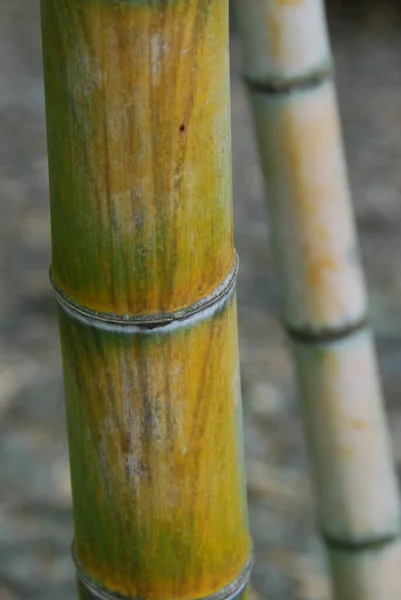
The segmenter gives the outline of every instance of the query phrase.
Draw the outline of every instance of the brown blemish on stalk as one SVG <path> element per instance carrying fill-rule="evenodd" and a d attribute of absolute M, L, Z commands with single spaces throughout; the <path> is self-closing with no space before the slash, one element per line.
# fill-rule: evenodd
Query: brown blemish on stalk
<path fill-rule="evenodd" d="M 305 0 L 274 0 L 274 1 L 277 5 L 282 7 L 299 5 L 305 2 L 303 1 Z"/>
<path fill-rule="evenodd" d="M 354 429 L 360 431 L 366 430 L 368 427 L 367 421 L 360 418 L 353 418 L 349 420 L 349 425 Z"/>
<path fill-rule="evenodd" d="M 324 286 L 326 281 L 327 276 L 331 273 L 335 271 L 338 266 L 333 258 L 329 256 L 320 256 L 320 257 L 312 259 L 308 261 L 308 272 L 307 276 L 308 284 L 312 289 L 320 290 Z"/>
<path fill-rule="evenodd" d="M 332 223 L 325 223 L 319 202 L 319 198 L 325 198 L 327 191 L 324 186 L 328 183 L 322 178 L 317 178 L 314 172 L 315 165 L 307 163 L 309 155 L 305 155 L 305 142 L 308 138 L 308 130 L 309 122 L 304 129 L 300 122 L 293 123 L 291 113 L 289 113 L 285 121 L 285 135 L 287 135 L 287 154 L 292 188 L 297 191 L 294 208 L 298 213 L 297 217 L 301 225 L 302 245 L 301 250 L 305 258 L 305 266 L 308 285 L 313 293 L 325 289 L 327 277 L 340 268 L 332 249 L 332 240 L 327 231 L 327 227 L 332 227 Z M 329 115 L 322 113 L 315 116 L 313 140 L 309 138 L 314 145 L 317 153 L 322 152 L 333 142 L 333 124 Z M 296 136 L 293 127 L 298 128 Z"/>

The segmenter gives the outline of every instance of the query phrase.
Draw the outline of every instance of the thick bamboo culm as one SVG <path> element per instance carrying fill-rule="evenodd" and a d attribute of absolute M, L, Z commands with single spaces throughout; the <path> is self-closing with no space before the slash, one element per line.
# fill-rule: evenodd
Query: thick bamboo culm
<path fill-rule="evenodd" d="M 231 153 L 228 52 L 228 0 L 41 0 L 52 225 L 52 280 L 58 300 L 65 384 L 75 526 L 74 552 L 81 600 L 139 598 L 145 600 L 236 599 L 247 597 L 251 559 L 243 465 L 242 426 L 235 292 L 237 265 L 232 232 Z"/>
<path fill-rule="evenodd" d="M 236 21 L 242 41 L 246 79 L 252 103 L 255 127 L 267 191 L 274 255 L 280 285 L 283 320 L 292 343 L 316 488 L 319 525 L 327 548 L 333 579 L 335 597 L 340 600 L 394 600 L 401 597 L 400 505 L 395 471 L 384 412 L 374 349 L 366 318 L 366 298 L 355 232 L 340 130 L 324 11 L 321 0 L 234 0 Z"/>

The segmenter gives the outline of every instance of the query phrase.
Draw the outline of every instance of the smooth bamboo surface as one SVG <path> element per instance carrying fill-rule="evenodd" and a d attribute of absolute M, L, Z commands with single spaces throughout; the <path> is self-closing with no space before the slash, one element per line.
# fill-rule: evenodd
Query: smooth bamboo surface
<path fill-rule="evenodd" d="M 247 599 L 251 560 L 244 474 L 241 406 L 235 292 L 237 267 L 232 235 L 231 150 L 228 53 L 228 0 L 41 0 L 52 222 L 52 281 L 57 293 L 64 371 L 75 524 L 74 552 L 81 600 L 135 598 L 144 600 Z"/>
<path fill-rule="evenodd" d="M 292 344 L 303 408 L 303 413 L 317 496 L 318 525 L 326 544 L 333 578 L 334 595 L 339 600 L 397 600 L 401 597 L 400 498 L 371 335 L 367 327 L 366 298 L 350 198 L 323 6 L 321 0 L 233 0 L 244 51 L 245 74 L 252 104 L 255 128 L 268 199 L 272 242 L 281 297 L 282 318 Z"/>
<path fill-rule="evenodd" d="M 323 3 L 315 0 L 233 0 L 236 22 L 241 35 L 245 68 L 248 77 L 260 81 L 272 80 L 277 83 L 290 79 L 304 77 L 305 73 L 310 73 L 321 70 L 322 66 L 328 64 L 330 60 L 330 51 L 328 41 Z"/>
<path fill-rule="evenodd" d="M 269 203 L 271 223 L 271 233 L 282 297 L 281 309 L 288 328 L 318 331 L 334 327 L 345 327 L 365 318 L 366 299 L 352 214 L 345 166 L 342 151 L 333 84 L 327 81 L 311 89 L 285 94 L 271 94 L 255 93 L 251 96 Z"/>
<path fill-rule="evenodd" d="M 326 536 L 334 540 L 342 540 L 354 545 L 391 536 L 398 531 L 400 514 L 396 482 L 380 389 L 375 356 L 370 331 L 364 330 L 345 339 L 330 343 L 308 344 L 293 342 L 293 347 L 301 395 L 308 442 L 310 447 L 319 504 L 318 508 L 319 522 Z"/>

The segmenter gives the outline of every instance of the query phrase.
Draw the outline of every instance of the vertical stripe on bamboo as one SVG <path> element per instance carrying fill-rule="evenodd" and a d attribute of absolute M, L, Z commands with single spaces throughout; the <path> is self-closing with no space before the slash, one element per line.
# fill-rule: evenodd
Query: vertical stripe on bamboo
<path fill-rule="evenodd" d="M 140 597 L 145 600 L 193 600 L 216 594 L 227 600 L 247 598 L 251 561 L 243 463 L 242 424 L 235 296 L 234 290 L 237 268 L 232 236 L 231 149 L 228 54 L 228 1 L 222 0 L 41 0 L 52 224 L 52 279 L 60 305 L 59 318 L 63 358 L 75 525 L 74 557 L 77 565 L 80 599 Z"/>

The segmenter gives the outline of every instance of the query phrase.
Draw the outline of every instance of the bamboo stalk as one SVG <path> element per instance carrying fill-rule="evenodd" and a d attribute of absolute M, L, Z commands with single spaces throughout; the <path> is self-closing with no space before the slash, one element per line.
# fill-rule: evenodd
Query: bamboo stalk
<path fill-rule="evenodd" d="M 327 548 L 333 576 L 336 597 L 341 600 L 394 600 L 401 595 L 401 547 L 399 539 L 400 506 L 395 470 L 385 418 L 373 344 L 366 317 L 366 297 L 356 238 L 341 137 L 323 5 L 319 0 L 235 0 L 234 6 L 243 47 L 245 69 L 269 203 L 273 247 L 280 286 L 283 321 L 292 343 L 317 494 L 319 524 Z"/>
<path fill-rule="evenodd" d="M 234 599 L 247 597 L 251 558 L 243 468 L 242 427 L 235 292 L 237 268 L 232 232 L 230 120 L 228 54 L 228 2 L 204 0 L 41 0 L 52 225 L 52 281 L 57 294 L 64 372 L 75 525 L 74 552 L 81 600 L 129 598 L 187 600 L 193 598 Z"/>

